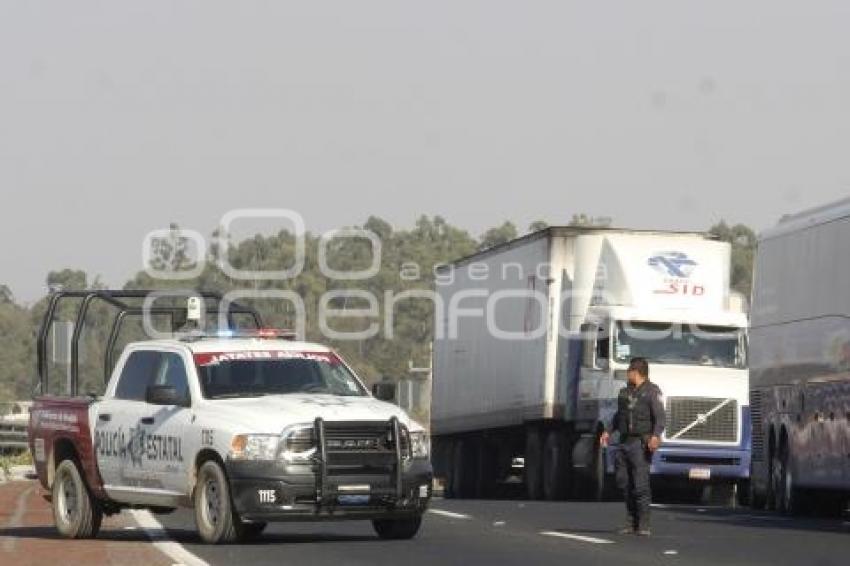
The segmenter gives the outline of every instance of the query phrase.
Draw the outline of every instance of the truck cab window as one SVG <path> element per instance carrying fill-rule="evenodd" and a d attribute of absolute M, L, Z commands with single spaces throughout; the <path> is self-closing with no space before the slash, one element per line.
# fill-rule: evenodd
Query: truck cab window
<path fill-rule="evenodd" d="M 144 401 L 147 387 L 153 382 L 161 360 L 161 353 L 154 351 L 137 351 L 130 354 L 120 376 L 115 393 L 117 399 L 140 401 Z"/>
<path fill-rule="evenodd" d="M 604 327 L 600 327 L 598 331 L 596 346 L 596 354 L 597 362 L 603 361 L 603 365 L 608 363 L 610 356 L 610 344 L 611 340 L 610 336 Z M 600 363 L 596 363 L 597 367 L 600 366 Z"/>
<path fill-rule="evenodd" d="M 181 399 L 188 401 L 190 397 L 186 367 L 183 358 L 179 355 L 175 353 L 163 353 L 161 356 L 161 363 L 157 372 L 156 378 L 153 383 L 156 385 L 166 385 L 174 387 Z"/>

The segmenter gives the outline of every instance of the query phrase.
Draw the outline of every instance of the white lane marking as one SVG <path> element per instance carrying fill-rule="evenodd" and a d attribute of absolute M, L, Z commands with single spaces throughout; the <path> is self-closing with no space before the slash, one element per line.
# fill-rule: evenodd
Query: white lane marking
<path fill-rule="evenodd" d="M 678 551 L 674 550 L 667 550 L 662 554 L 667 555 L 672 555 L 670 556 L 678 555 Z"/>
<path fill-rule="evenodd" d="M 131 510 L 130 513 L 136 522 L 146 535 L 153 543 L 156 548 L 175 562 L 187 566 L 209 566 L 208 563 L 190 552 L 177 542 L 169 539 L 167 533 L 164 528 L 148 510 Z"/>
<path fill-rule="evenodd" d="M 439 509 L 432 508 L 427 510 L 430 513 L 435 514 L 449 518 L 468 520 L 472 518 L 471 516 L 463 514 L 455 513 Z"/>
<path fill-rule="evenodd" d="M 494 528 L 495 527 L 500 527 L 505 525 L 507 523 L 504 521 L 497 521 L 493 523 Z"/>
<path fill-rule="evenodd" d="M 615 541 L 575 534 L 551 531 L 544 531 L 539 534 L 546 536 L 562 538 L 595 544 L 613 544 Z"/>
<path fill-rule="evenodd" d="M 668 505 L 664 504 L 651 504 L 652 509 L 653 508 L 662 509 L 668 509 L 669 507 Z"/>

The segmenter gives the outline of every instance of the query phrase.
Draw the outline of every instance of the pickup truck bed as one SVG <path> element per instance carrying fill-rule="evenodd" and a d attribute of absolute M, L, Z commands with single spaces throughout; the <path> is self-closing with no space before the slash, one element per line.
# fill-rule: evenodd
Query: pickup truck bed
<path fill-rule="evenodd" d="M 89 489 L 98 499 L 106 497 L 94 455 L 93 436 L 89 420 L 90 408 L 95 399 L 88 397 L 74 397 L 44 396 L 37 398 L 31 411 L 28 430 L 30 450 L 33 455 L 35 468 L 40 482 L 45 489 L 50 489 L 56 464 L 63 459 L 71 457 L 78 461 Z"/>

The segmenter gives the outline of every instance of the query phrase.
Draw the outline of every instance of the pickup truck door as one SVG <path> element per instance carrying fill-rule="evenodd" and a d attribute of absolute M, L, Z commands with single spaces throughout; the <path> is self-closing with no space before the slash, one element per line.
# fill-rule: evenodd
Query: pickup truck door
<path fill-rule="evenodd" d="M 161 359 L 160 351 L 137 350 L 129 353 L 125 358 L 116 384 L 107 392 L 107 396 L 98 404 L 95 428 L 95 441 L 97 462 L 105 488 L 111 497 L 119 501 L 135 502 L 128 499 L 127 492 L 134 487 L 156 489 L 160 487 L 146 463 L 144 451 L 144 427 L 142 423 L 146 410 L 144 397 L 147 386 L 152 381 Z"/>
<path fill-rule="evenodd" d="M 174 387 L 185 401 L 184 405 L 156 405 L 145 403 L 143 417 L 146 428 L 146 461 L 164 490 L 185 495 L 188 495 L 189 473 L 194 452 L 186 443 L 191 426 L 192 414 L 191 404 L 192 396 L 190 391 L 187 367 L 184 357 L 178 352 L 162 352 L 160 363 L 153 381 L 154 385 L 168 385 Z"/>

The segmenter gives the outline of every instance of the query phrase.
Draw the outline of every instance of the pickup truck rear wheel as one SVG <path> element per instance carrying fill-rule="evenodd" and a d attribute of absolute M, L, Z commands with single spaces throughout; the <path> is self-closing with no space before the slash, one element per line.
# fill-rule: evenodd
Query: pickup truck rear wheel
<path fill-rule="evenodd" d="M 196 524 L 200 536 L 203 541 L 210 544 L 224 544 L 234 542 L 239 538 L 239 530 L 241 523 L 232 506 L 228 480 L 220 464 L 211 460 L 202 464 L 198 471 L 198 476 L 194 494 L 194 507 Z"/>
<path fill-rule="evenodd" d="M 93 538 L 97 535 L 102 522 L 103 514 L 99 504 L 91 494 L 83 479 L 76 462 L 67 458 L 61 462 L 56 470 L 52 491 L 52 496 L 54 520 L 58 531 L 65 537 L 74 539 Z"/>
<path fill-rule="evenodd" d="M 405 540 L 413 538 L 417 534 L 422 522 L 421 516 L 407 519 L 378 519 L 372 521 L 374 529 L 381 539 L 390 540 Z"/>

